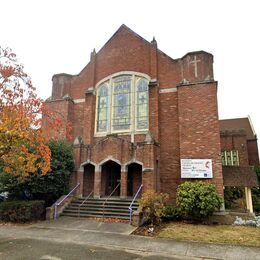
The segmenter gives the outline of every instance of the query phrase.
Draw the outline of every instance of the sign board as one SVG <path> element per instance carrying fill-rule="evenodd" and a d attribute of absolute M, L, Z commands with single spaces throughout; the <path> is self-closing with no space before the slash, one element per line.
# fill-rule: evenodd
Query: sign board
<path fill-rule="evenodd" d="M 181 159 L 181 178 L 213 178 L 212 165 L 212 159 Z"/>

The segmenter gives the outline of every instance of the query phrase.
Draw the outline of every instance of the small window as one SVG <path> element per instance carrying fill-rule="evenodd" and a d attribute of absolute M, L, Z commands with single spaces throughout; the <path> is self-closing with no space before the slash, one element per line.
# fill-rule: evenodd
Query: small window
<path fill-rule="evenodd" d="M 225 166 L 239 166 L 239 164 L 238 151 L 234 150 L 229 150 L 231 151 L 222 151 L 221 153 L 221 157 L 222 165 Z"/>

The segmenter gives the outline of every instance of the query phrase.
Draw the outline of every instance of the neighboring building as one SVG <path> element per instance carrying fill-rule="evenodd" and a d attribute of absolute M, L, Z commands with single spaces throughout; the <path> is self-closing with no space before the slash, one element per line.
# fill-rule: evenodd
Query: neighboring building
<path fill-rule="evenodd" d="M 223 169 L 224 186 L 239 187 L 244 187 L 245 189 L 246 205 L 248 210 L 251 212 L 253 211 L 251 195 L 251 188 L 257 186 L 258 186 L 258 181 L 255 173 L 252 166 L 259 165 L 259 158 L 257 140 L 257 136 L 254 130 L 253 126 L 249 117 L 247 118 L 240 118 L 232 119 L 220 120 L 221 154 Z"/>
<path fill-rule="evenodd" d="M 214 184 L 219 194 L 223 197 L 223 183 L 221 157 L 220 134 L 217 103 L 217 83 L 214 79 L 213 72 L 213 55 L 204 51 L 191 52 L 178 59 L 173 59 L 158 49 L 155 39 L 149 42 L 138 35 L 126 26 L 122 25 L 103 47 L 96 54 L 95 49 L 91 54 L 90 61 L 78 75 L 58 74 L 53 76 L 52 97 L 45 102 L 47 107 L 62 114 L 65 122 L 70 122 L 73 126 L 72 130 L 76 167 L 72 180 L 73 187 L 77 182 L 81 183 L 79 195 L 87 196 L 93 189 L 94 197 L 107 196 L 115 189 L 113 196 L 124 197 L 133 196 L 142 183 L 144 191 L 152 188 L 157 191 L 169 193 L 173 200 L 176 196 L 176 190 L 179 184 L 187 180 L 199 178 Z M 53 135 L 48 127 L 47 118 L 44 118 L 44 128 L 48 130 L 48 136 Z M 61 129 L 59 137 L 65 137 L 67 129 Z"/>

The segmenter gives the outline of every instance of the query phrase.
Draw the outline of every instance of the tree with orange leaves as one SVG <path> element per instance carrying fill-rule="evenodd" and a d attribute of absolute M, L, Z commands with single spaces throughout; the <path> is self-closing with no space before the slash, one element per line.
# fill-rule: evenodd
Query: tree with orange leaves
<path fill-rule="evenodd" d="M 46 144 L 41 128 L 41 114 L 43 110 L 43 103 L 37 96 L 29 76 L 24 71 L 23 66 L 19 63 L 15 54 L 8 48 L 4 49 L 0 47 L 0 171 L 4 172 L 21 180 L 32 174 L 36 173 L 44 175 L 50 170 L 51 153 L 49 148 Z"/>

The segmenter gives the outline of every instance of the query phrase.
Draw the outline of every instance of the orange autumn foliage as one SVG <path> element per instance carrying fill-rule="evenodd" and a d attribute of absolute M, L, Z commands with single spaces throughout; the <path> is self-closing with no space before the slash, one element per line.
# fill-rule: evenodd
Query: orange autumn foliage
<path fill-rule="evenodd" d="M 38 98 L 29 76 L 24 72 L 23 67 L 17 60 L 16 55 L 8 48 L 4 49 L 0 47 L 0 170 L 18 178 L 22 179 L 30 174 L 39 173 L 43 175 L 50 171 L 51 153 L 41 129 L 41 116 L 43 111 L 48 115 L 48 111 L 44 110 L 43 104 L 42 100 Z M 62 120 L 49 113 L 50 118 L 57 130 L 60 128 L 60 124 L 62 124 Z"/>

